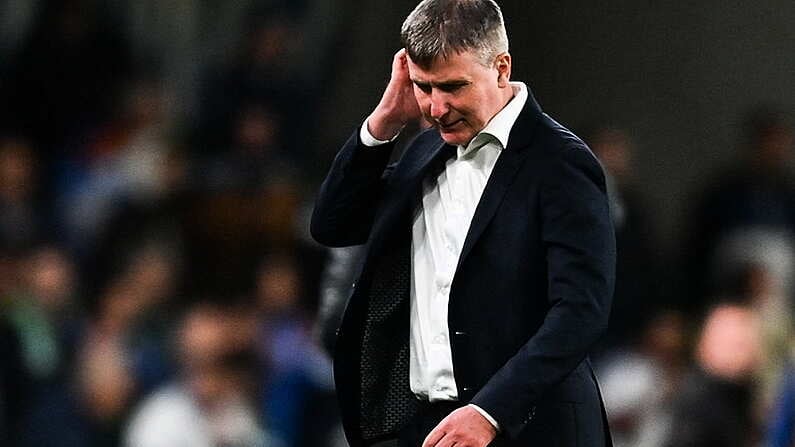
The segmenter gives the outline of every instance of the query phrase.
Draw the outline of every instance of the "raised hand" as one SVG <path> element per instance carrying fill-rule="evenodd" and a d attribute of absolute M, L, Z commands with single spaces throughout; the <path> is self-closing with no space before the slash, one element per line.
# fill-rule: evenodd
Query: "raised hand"
<path fill-rule="evenodd" d="M 380 140 L 388 140 L 397 135 L 406 124 L 421 119 L 421 114 L 413 90 L 413 85 L 409 75 L 407 56 L 405 49 L 401 49 L 394 55 L 390 80 L 379 103 L 368 119 L 368 129 L 372 136 Z"/>

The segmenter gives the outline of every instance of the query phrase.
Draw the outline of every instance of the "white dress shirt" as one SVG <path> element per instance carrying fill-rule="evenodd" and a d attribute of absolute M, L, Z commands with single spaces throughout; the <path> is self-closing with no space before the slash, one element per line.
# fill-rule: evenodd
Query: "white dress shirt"
<path fill-rule="evenodd" d="M 458 146 L 455 157 L 447 161 L 445 168 L 436 178 L 424 179 L 422 203 L 414 215 L 411 250 L 412 256 L 410 338 L 410 386 L 413 393 L 423 400 L 436 401 L 458 400 L 458 391 L 454 378 L 448 319 L 449 294 L 460 255 L 475 211 L 487 182 L 501 152 L 507 145 L 510 132 L 528 97 L 527 87 L 521 82 L 511 82 L 515 97 L 465 146 Z M 366 121 L 360 132 L 361 142 L 369 147 L 387 143 L 374 138 L 368 130 Z M 477 406 L 472 405 L 496 427 L 497 422 Z"/>

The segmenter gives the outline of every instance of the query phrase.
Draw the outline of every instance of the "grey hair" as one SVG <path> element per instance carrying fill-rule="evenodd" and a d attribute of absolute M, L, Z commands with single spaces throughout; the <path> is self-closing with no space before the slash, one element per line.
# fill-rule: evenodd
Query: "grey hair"
<path fill-rule="evenodd" d="M 509 51 L 508 39 L 501 10 L 494 0 L 423 0 L 407 17 L 401 28 L 401 41 L 412 61 L 424 68 L 430 67 L 438 58 L 445 59 L 455 54 L 469 51 L 473 51 L 481 63 L 487 67 L 491 65 L 498 54 Z"/>

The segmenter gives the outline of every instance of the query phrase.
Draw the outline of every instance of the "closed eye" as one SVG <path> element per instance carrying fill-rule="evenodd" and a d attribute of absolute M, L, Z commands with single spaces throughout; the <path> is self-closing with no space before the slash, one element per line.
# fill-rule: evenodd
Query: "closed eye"
<path fill-rule="evenodd" d="M 437 83 L 433 83 L 423 82 L 415 80 L 414 83 L 421 91 L 427 94 L 430 94 L 434 88 L 435 88 L 445 93 L 454 93 L 458 91 L 464 87 L 469 85 L 471 82 L 463 81 L 456 81 Z"/>
<path fill-rule="evenodd" d="M 432 88 L 431 84 L 417 81 L 414 81 L 414 84 L 423 92 L 427 94 L 429 94 L 432 92 Z"/>
<path fill-rule="evenodd" d="M 436 87 L 440 90 L 447 93 L 453 93 L 468 85 L 468 82 L 452 82 L 450 83 L 445 83 L 437 84 Z"/>

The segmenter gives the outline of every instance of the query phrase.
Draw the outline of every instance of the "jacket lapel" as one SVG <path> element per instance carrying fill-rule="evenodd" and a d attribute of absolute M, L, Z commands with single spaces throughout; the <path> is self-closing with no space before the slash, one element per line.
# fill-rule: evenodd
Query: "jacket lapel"
<path fill-rule="evenodd" d="M 536 124 L 542 113 L 540 107 L 529 91 L 528 98 L 523 110 L 512 127 L 507 148 L 502 151 L 489 178 L 480 200 L 477 206 L 458 261 L 459 268 L 468 255 L 474 245 L 493 217 L 514 179 L 517 172 L 530 152 L 528 148 L 532 141 L 533 132 Z"/>
<path fill-rule="evenodd" d="M 400 186 L 400 190 L 395 193 L 399 196 L 394 200 L 389 202 L 389 207 L 383 211 L 374 226 L 372 234 L 382 237 L 392 237 L 392 231 L 395 226 L 405 224 L 406 219 L 411 219 L 422 195 L 423 180 L 430 175 L 437 169 L 442 169 L 449 155 L 454 154 L 455 148 L 438 139 L 429 145 L 417 148 L 408 148 L 413 152 L 405 154 L 405 158 L 398 163 L 390 183 Z M 374 240 L 370 243 L 377 244 L 383 241 Z"/>

